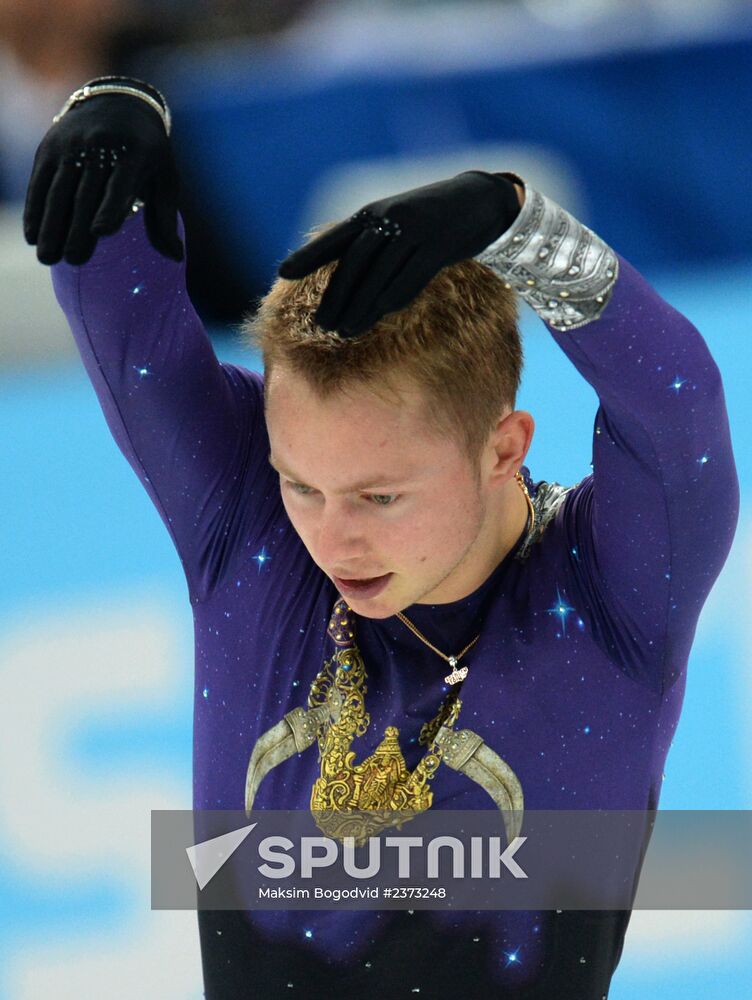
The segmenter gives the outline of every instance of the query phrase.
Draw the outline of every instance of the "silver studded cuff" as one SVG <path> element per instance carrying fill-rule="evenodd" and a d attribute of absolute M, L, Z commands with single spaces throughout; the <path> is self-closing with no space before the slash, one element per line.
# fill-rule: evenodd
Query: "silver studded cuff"
<path fill-rule="evenodd" d="M 545 323 L 560 331 L 581 327 L 599 318 L 609 301 L 618 276 L 618 260 L 614 252 L 595 234 L 554 202 L 527 184 L 525 201 L 514 224 L 475 258 L 493 270 L 531 306 Z"/>

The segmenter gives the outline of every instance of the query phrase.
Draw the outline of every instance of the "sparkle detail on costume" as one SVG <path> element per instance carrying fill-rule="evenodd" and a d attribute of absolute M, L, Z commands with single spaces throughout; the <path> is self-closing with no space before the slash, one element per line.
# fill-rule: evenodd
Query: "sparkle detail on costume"
<path fill-rule="evenodd" d="M 362 209 L 351 217 L 354 220 L 362 223 L 365 229 L 368 229 L 388 239 L 400 236 L 402 232 L 401 228 L 398 223 L 386 217 L 380 217 L 375 215 L 367 209 Z"/>
<path fill-rule="evenodd" d="M 544 322 L 561 331 L 578 328 L 598 319 L 607 305 L 618 276 L 618 258 L 606 243 L 557 204 L 527 184 L 526 199 L 514 224 L 475 258 L 493 270 L 533 308 Z"/>
<path fill-rule="evenodd" d="M 557 586 L 556 600 L 551 608 L 546 609 L 549 614 L 558 616 L 562 629 L 561 635 L 566 636 L 566 625 L 568 615 L 576 610 L 572 606 L 568 604 L 559 591 Z"/>

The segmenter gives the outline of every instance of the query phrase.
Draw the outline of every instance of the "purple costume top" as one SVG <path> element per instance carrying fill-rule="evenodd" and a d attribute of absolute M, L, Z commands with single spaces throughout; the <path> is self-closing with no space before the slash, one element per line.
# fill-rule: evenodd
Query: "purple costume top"
<path fill-rule="evenodd" d="M 527 809 L 649 809 L 657 806 L 665 760 L 681 708 L 687 662 L 701 608 L 729 552 L 737 520 L 739 497 L 721 378 L 702 336 L 627 263 L 554 203 L 531 189 L 515 225 L 480 256 L 536 309 L 557 343 L 599 396 L 593 439 L 593 472 L 571 488 L 536 479 L 522 469 L 537 515 L 512 550 L 474 593 L 454 603 L 406 607 L 407 617 L 440 649 L 455 653 L 476 636 L 455 729 L 469 729 L 512 770 Z M 286 729 L 285 713 L 309 708 L 308 690 L 337 645 L 329 626 L 338 591 L 312 560 L 287 518 L 269 451 L 263 408 L 264 377 L 241 367 L 219 362 L 186 293 L 185 266 L 157 254 L 146 238 L 141 212 L 131 215 L 117 234 L 99 241 L 94 257 L 81 268 L 62 263 L 53 268 L 53 283 L 113 436 L 157 508 L 181 558 L 195 621 L 194 808 L 243 810 L 250 760 L 261 736 Z M 199 912 L 206 997 L 302 997 L 345 997 L 456 996 L 605 997 L 622 948 L 629 912 L 547 912 L 345 911 Z M 446 665 L 399 621 L 352 617 L 368 680 L 365 706 L 371 719 L 351 743 L 360 762 L 376 751 L 388 727 L 395 727 L 405 767 L 412 771 L 426 754 L 420 728 L 435 716 L 447 692 Z M 254 809 L 308 809 L 321 766 L 313 739 L 301 752 L 271 753 L 253 782 Z M 489 789 L 452 763 L 448 753 L 431 778 L 432 808 L 495 808 Z"/>

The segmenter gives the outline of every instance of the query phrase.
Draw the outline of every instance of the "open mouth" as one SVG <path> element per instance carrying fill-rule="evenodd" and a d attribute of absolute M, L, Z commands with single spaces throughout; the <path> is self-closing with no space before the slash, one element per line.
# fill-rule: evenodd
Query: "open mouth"
<path fill-rule="evenodd" d="M 393 573 L 387 573 L 376 577 L 353 579 L 346 579 L 335 576 L 333 578 L 336 585 L 344 596 L 349 596 L 366 598 L 375 596 L 385 588 Z"/>

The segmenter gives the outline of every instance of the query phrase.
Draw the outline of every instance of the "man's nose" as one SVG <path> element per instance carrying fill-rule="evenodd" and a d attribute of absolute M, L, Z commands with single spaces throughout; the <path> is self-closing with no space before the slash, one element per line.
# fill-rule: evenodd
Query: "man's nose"
<path fill-rule="evenodd" d="M 355 571 L 367 559 L 368 546 L 360 520 L 348 502 L 344 501 L 326 501 L 319 517 L 315 538 L 317 561 L 328 571 L 335 569 L 343 571 L 350 567 Z"/>

